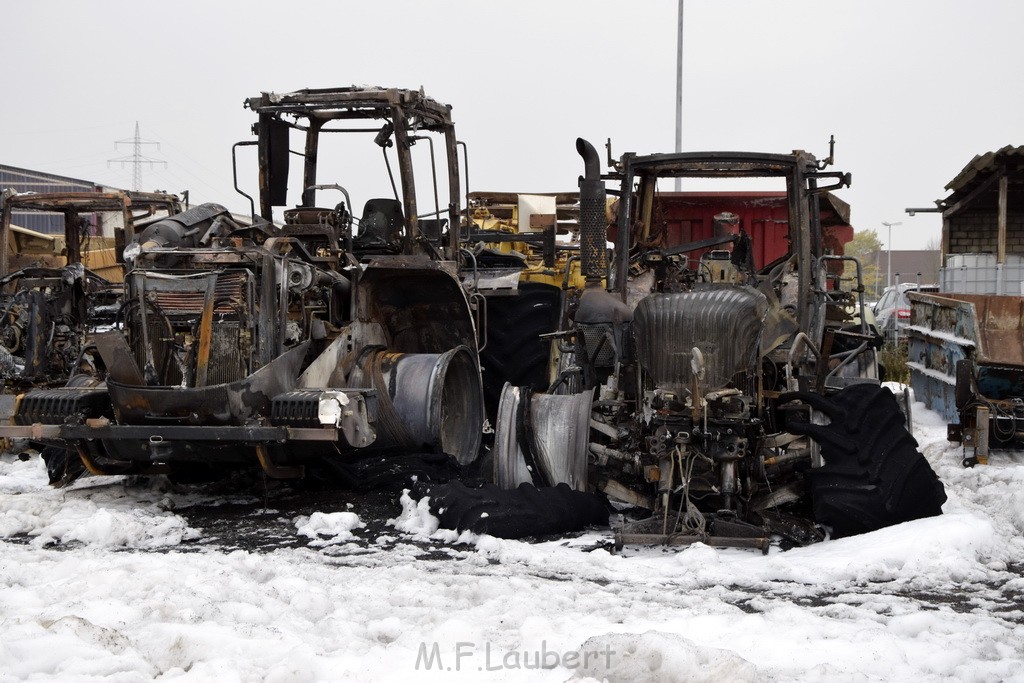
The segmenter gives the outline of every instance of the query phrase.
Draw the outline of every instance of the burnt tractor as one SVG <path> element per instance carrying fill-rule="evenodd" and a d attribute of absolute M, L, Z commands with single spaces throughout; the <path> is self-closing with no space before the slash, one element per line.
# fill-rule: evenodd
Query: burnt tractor
<path fill-rule="evenodd" d="M 473 191 L 468 196 L 471 212 L 463 239 L 474 260 L 476 289 L 486 302 L 485 344 L 481 349 L 485 402 L 488 418 L 493 422 L 505 382 L 543 390 L 549 385 L 551 353 L 545 335 L 558 330 L 563 293 L 583 286 L 583 280 L 580 274 L 577 219 L 578 193 L 570 192 L 539 194 Z"/>
<path fill-rule="evenodd" d="M 0 373 L 6 394 L 18 394 L 32 387 L 61 386 L 84 369 L 91 371 L 92 359 L 83 343 L 87 334 L 113 322 L 122 292 L 123 268 L 116 245 L 124 246 L 125 226 L 141 226 L 182 211 L 179 199 L 175 195 L 121 191 L 91 192 L 17 193 L 5 191 L 0 199 Z M 18 222 L 62 229 L 60 234 L 47 234 L 18 226 Z"/>
<path fill-rule="evenodd" d="M 259 169 L 259 198 L 251 198 L 253 219 L 238 221 L 221 205 L 205 204 L 127 234 L 124 296 L 111 330 L 91 336 L 97 367 L 95 373 L 73 377 L 70 386 L 25 393 L 8 432 L 71 455 L 50 460 L 52 481 L 66 482 L 83 466 L 94 474 L 164 473 L 188 479 L 257 463 L 269 478 L 301 478 L 305 465 L 339 460 L 357 453 L 437 452 L 467 464 L 478 456 L 483 418 L 475 313 L 460 277 L 457 223 L 460 209 L 457 145 L 449 107 L 411 90 L 354 87 L 259 95 L 244 103 L 257 115 L 253 141 L 237 143 L 233 149 L 256 146 Z M 349 176 L 363 192 L 384 188 L 385 195 L 367 197 L 358 212 L 347 186 L 319 182 L 318 171 L 343 172 L 319 144 L 325 136 L 371 151 L 380 171 L 374 179 L 369 165 L 348 166 Z M 414 167 L 429 171 L 418 187 Z M 434 199 L 427 210 L 416 199 L 425 195 Z M 291 173 L 291 157 L 301 158 L 301 168 Z M 447 189 L 442 205 L 438 187 Z"/>
<path fill-rule="evenodd" d="M 819 202 L 826 192 L 849 185 L 850 175 L 828 170 L 810 154 L 706 153 L 623 155 L 611 173 L 601 176 L 596 150 L 583 139 L 576 142 L 587 172 L 580 182 L 580 255 L 586 287 L 565 298 L 564 328 L 551 335 L 558 367 L 546 392 L 506 385 L 498 410 L 494 450 L 495 482 L 503 488 L 565 484 L 577 490 L 598 491 L 645 514 L 626 515 L 616 532 L 617 543 L 712 544 L 766 549 L 774 536 L 799 545 L 823 539 L 825 525 L 835 538 L 941 512 L 945 490 L 917 448 L 895 395 L 879 384 L 876 354 L 881 339 L 867 326 L 861 277 L 848 281 L 840 275 L 850 258 L 828 254 L 824 245 Z M 757 265 L 752 226 L 739 224 L 735 216 L 716 214 L 713 234 L 694 240 L 695 227 L 668 221 L 659 209 L 659 180 L 772 178 L 786 187 L 786 252 Z M 605 218 L 605 179 L 619 182 L 617 222 L 610 231 Z M 615 241 L 611 262 L 606 261 L 608 235 Z"/>

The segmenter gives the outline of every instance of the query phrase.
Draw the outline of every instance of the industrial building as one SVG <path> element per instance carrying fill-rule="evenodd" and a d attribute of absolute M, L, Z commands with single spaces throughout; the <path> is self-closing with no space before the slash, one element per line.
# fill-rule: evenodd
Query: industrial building
<path fill-rule="evenodd" d="M 47 193 L 52 192 L 100 192 L 103 188 L 98 184 L 88 180 L 74 178 L 38 171 L 0 164 L 0 190 L 12 189 L 20 193 L 27 192 Z M 62 233 L 64 229 L 64 220 L 61 214 L 32 212 L 34 213 L 17 213 L 12 218 L 12 222 L 20 227 L 48 234 Z"/>

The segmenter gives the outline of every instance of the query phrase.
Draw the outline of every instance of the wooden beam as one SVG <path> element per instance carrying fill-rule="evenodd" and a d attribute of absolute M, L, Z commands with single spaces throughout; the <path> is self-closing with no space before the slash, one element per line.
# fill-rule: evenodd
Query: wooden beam
<path fill-rule="evenodd" d="M 1005 177 L 1006 172 L 1006 168 L 1000 168 L 998 172 L 994 173 L 978 186 L 968 195 L 953 205 L 945 209 L 942 213 L 944 218 L 948 218 L 965 208 L 986 191 L 999 179 Z"/>
<path fill-rule="evenodd" d="M 1007 209 L 1008 179 L 1005 174 L 1000 177 L 999 184 L 997 228 L 997 264 L 1005 264 L 1006 250 L 1007 224 Z"/>
<path fill-rule="evenodd" d="M 943 217 L 942 222 L 942 227 L 940 253 L 940 268 L 944 268 L 946 263 L 946 259 L 950 251 L 950 219 L 946 217 Z"/>

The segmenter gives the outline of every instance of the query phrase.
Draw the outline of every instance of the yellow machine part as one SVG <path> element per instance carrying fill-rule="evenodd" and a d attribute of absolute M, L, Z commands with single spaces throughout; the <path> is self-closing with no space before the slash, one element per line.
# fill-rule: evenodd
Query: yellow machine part
<path fill-rule="evenodd" d="M 62 235 L 50 235 L 12 225 L 9 242 L 9 267 L 11 271 L 32 267 L 59 268 L 67 265 L 65 240 Z M 117 256 L 113 237 L 90 237 L 83 250 L 82 261 L 85 267 L 111 282 L 123 282 L 123 265 L 117 262 Z"/>
<path fill-rule="evenodd" d="M 525 256 L 527 260 L 527 268 L 522 271 L 519 281 L 540 283 L 562 288 L 566 283 L 566 264 L 569 259 L 564 251 L 557 254 L 555 263 L 553 268 L 546 267 L 543 262 L 542 255 L 526 242 L 495 242 L 486 244 L 490 248 L 501 253 L 517 253 Z M 475 209 L 472 218 L 478 230 L 518 234 L 517 209 L 513 209 L 512 220 L 501 219 L 496 217 L 485 207 Z M 569 273 L 568 288 L 583 288 L 585 281 L 582 275 L 579 260 L 574 258 L 568 267 Z"/>

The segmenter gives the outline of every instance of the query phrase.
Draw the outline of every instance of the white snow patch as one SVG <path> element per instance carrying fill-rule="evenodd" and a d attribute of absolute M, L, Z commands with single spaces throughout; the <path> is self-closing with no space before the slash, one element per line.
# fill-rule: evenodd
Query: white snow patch
<path fill-rule="evenodd" d="M 467 531 L 460 532 L 448 529 L 440 529 L 440 520 L 431 513 L 429 507 L 429 497 L 425 496 L 416 501 L 409 496 L 409 490 L 405 489 L 400 499 L 402 511 L 399 517 L 387 520 L 387 524 L 419 540 L 432 540 L 444 543 L 474 545 L 484 552 L 490 551 L 497 547 L 493 542 L 497 540 L 487 535 L 480 535 Z"/>
<path fill-rule="evenodd" d="M 364 526 L 357 515 L 351 512 L 341 512 L 329 513 L 315 512 L 308 516 L 299 516 L 293 520 L 298 534 L 312 539 L 308 545 L 319 547 L 341 543 L 351 540 L 355 537 L 351 530 Z"/>
<path fill-rule="evenodd" d="M 730 650 L 702 646 L 676 634 L 649 631 L 642 634 L 612 634 L 590 637 L 579 649 L 580 664 L 576 670 L 576 677 L 583 676 L 598 680 L 660 683 L 664 681 L 686 681 L 690 683 L 717 683 L 721 681 L 757 681 L 763 678 L 753 664 Z"/>
<path fill-rule="evenodd" d="M 429 497 L 424 496 L 418 501 L 413 500 L 409 495 L 409 490 L 405 489 L 402 494 L 400 500 L 402 511 L 399 517 L 387 520 L 387 524 L 394 527 L 398 530 L 417 537 L 428 538 L 439 529 L 440 521 L 429 511 Z"/>
<path fill-rule="evenodd" d="M 200 552 L 123 552 L 121 548 L 175 543 L 172 526 L 188 527 L 167 508 L 187 505 L 188 497 L 109 479 L 86 481 L 61 492 L 48 488 L 40 462 L 0 461 L 0 680 L 28 678 L 146 680 L 161 677 L 200 680 L 520 680 L 799 680 L 1024 681 L 1024 574 L 1024 452 L 993 452 L 989 465 L 965 470 L 960 449 L 946 441 L 944 420 L 915 403 L 916 439 L 947 489 L 944 515 L 786 552 L 774 547 L 768 555 L 696 544 L 685 549 L 632 547 L 620 555 L 593 548 L 611 539 L 608 530 L 538 544 L 442 531 L 427 502 L 402 495 L 402 512 L 390 523 L 395 533 L 359 547 L 340 543 L 326 549 L 290 548 L 261 553 L 205 548 Z M 320 540 L 344 537 L 357 528 L 355 510 L 293 521 Z M 82 539 L 84 545 L 53 551 L 44 539 Z M 452 558 L 422 561 L 424 542 Z M 421 656 L 435 650 L 441 659 L 428 666 Z"/>
<path fill-rule="evenodd" d="M 38 547 L 56 543 L 64 544 L 74 542 L 105 547 L 153 548 L 178 545 L 182 540 L 198 538 L 198 532 L 188 526 L 184 519 L 168 511 L 168 506 L 160 492 L 151 490 L 129 492 L 120 478 L 111 478 L 100 481 L 89 478 L 63 490 L 52 489 L 47 485 L 45 469 L 36 460 L 25 462 L 5 458 L 0 461 L 0 539 L 23 535 L 32 536 L 32 544 Z"/>

